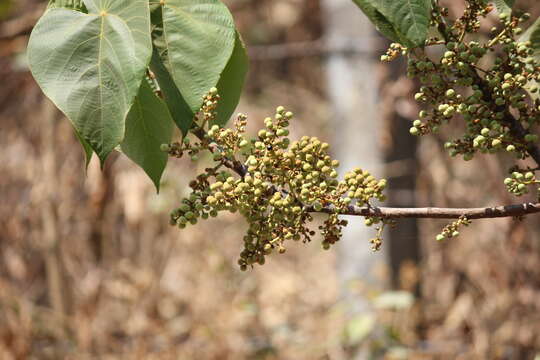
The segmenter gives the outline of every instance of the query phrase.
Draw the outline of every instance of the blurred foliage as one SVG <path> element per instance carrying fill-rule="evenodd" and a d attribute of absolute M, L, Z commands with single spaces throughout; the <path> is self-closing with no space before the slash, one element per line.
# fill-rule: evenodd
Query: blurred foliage
<path fill-rule="evenodd" d="M 12 5 L 12 0 L 2 0 L 2 2 L 0 4 L 0 20 L 4 19 L 5 18 L 9 15 Z"/>

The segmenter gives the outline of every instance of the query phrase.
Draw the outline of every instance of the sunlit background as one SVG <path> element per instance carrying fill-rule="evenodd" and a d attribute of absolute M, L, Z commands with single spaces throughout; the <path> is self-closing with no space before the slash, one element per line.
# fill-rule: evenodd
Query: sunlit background
<path fill-rule="evenodd" d="M 168 225 L 168 213 L 189 191 L 187 184 L 209 161 L 170 160 L 159 196 L 144 173 L 122 156 L 112 155 L 103 172 L 95 160 L 85 172 L 83 154 L 68 121 L 46 100 L 28 71 L 25 50 L 30 31 L 45 8 L 45 0 L 0 0 L 0 360 L 31 359 L 331 359 L 534 359 L 540 347 L 540 223 L 537 217 L 476 221 L 457 238 L 441 243 L 433 239 L 447 223 L 439 220 L 399 221 L 396 228 L 387 232 L 381 253 L 371 253 L 369 239 L 375 231 L 364 226 L 362 218 L 352 218 L 344 241 L 324 252 L 319 240 L 291 245 L 285 254 L 271 256 L 265 265 L 242 273 L 236 264 L 246 226 L 239 214 L 224 215 L 181 231 Z M 387 45 L 350 0 L 228 0 L 229 6 L 250 53 L 250 73 L 238 110 L 248 115 L 252 134 L 279 104 L 296 113 L 290 137 L 316 136 L 333 144 L 333 155 L 342 161 L 342 173 L 357 165 L 389 178 L 388 205 L 399 206 L 475 207 L 519 202 L 507 193 L 502 182 L 511 159 L 480 155 L 470 162 L 448 157 L 441 145 L 462 127 L 457 122 L 437 137 L 414 138 L 407 132 L 419 109 L 412 99 L 418 84 L 405 77 L 404 61 L 381 65 L 378 59 Z M 540 16 L 540 4 L 535 0 L 517 0 L 518 7 Z M 445 1 L 453 13 L 460 13 L 463 1 Z M 485 30 L 492 26 L 495 15 L 484 21 Z"/>

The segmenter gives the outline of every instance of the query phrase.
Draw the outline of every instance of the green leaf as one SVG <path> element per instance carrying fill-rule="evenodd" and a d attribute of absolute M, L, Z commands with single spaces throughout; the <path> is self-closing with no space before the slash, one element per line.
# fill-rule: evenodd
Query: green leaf
<path fill-rule="evenodd" d="M 184 136 L 186 136 L 193 122 L 194 113 L 187 104 L 174 82 L 169 72 L 164 65 L 156 49 L 154 49 L 151 62 L 150 67 L 155 76 L 164 100 L 168 107 L 174 121 Z"/>
<path fill-rule="evenodd" d="M 162 8 L 165 47 L 159 49 L 165 64 L 179 90 L 192 112 L 198 111 L 202 104 L 203 98 L 211 88 L 216 86 L 222 73 L 232 54 L 235 44 L 235 28 L 232 16 L 226 6 L 217 0 L 166 0 Z"/>
<path fill-rule="evenodd" d="M 244 44 L 239 34 L 237 32 L 234 51 L 229 61 L 222 74 L 217 86 L 220 96 L 220 100 L 217 109 L 217 115 L 215 123 L 223 127 L 227 123 L 234 112 L 239 102 L 244 83 L 248 69 L 249 63 L 248 58 Z"/>
<path fill-rule="evenodd" d="M 93 153 L 93 149 L 87 141 L 83 139 L 76 129 L 74 129 L 75 134 L 77 138 L 82 146 L 85 154 L 85 167 L 88 168 L 88 166 L 91 160 Z"/>
<path fill-rule="evenodd" d="M 515 0 L 492 0 L 495 5 L 499 13 L 501 14 L 505 13 L 506 14 L 511 14 L 513 5 L 514 5 Z"/>
<path fill-rule="evenodd" d="M 48 9 L 33 30 L 28 47 L 28 56 L 32 74 L 44 92 L 71 121 L 83 139 L 87 141 L 103 163 L 108 155 L 123 139 L 125 128 L 125 118 L 136 96 L 151 56 L 151 43 L 148 0 L 83 0 L 90 14 L 62 8 L 54 8 Z"/>
<path fill-rule="evenodd" d="M 395 42 L 403 43 L 402 38 L 397 32 L 394 27 L 382 13 L 378 10 L 382 5 L 377 3 L 373 0 L 353 0 L 353 1 L 376 27 L 379 32 L 389 39 Z"/>
<path fill-rule="evenodd" d="M 409 41 L 416 46 L 422 46 L 427 37 L 431 15 L 432 5 L 431 0 L 378 0 L 383 6 L 379 9 L 386 17 L 394 27 L 396 31 Z"/>
<path fill-rule="evenodd" d="M 160 179 L 167 163 L 168 158 L 168 154 L 160 150 L 161 144 L 168 144 L 171 140 L 173 128 L 173 120 L 164 102 L 155 95 L 147 81 L 143 81 L 140 90 L 128 115 L 126 121 L 126 130 L 125 137 L 120 146 L 122 152 L 142 168 L 153 182 L 159 192 Z"/>

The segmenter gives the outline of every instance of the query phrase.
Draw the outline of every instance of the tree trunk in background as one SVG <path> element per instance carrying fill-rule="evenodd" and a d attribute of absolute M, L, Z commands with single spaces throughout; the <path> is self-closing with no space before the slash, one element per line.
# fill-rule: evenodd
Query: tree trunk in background
<path fill-rule="evenodd" d="M 417 168 L 417 137 L 409 135 L 409 129 L 412 121 L 417 115 L 418 111 L 417 106 L 411 98 L 410 94 L 414 92 L 415 86 L 414 82 L 405 77 L 406 68 L 405 61 L 401 58 L 383 66 L 384 72 L 381 76 L 381 110 L 385 129 L 384 134 L 385 172 L 384 176 L 388 179 L 387 195 L 389 199 L 384 203 L 390 207 L 408 207 L 412 208 L 417 206 L 415 195 Z M 385 242 L 389 252 L 392 274 L 392 287 L 412 292 L 418 295 L 419 276 L 418 265 L 420 258 L 420 249 L 418 227 L 418 221 L 414 219 L 399 219 L 397 226 L 389 229 Z"/>
<path fill-rule="evenodd" d="M 374 27 L 351 0 L 322 0 L 323 17 L 326 21 L 326 40 L 333 48 L 344 42 L 358 44 L 366 43 L 366 51 L 354 54 L 335 53 L 329 56 L 327 65 L 328 91 L 334 114 L 332 120 L 335 127 L 334 154 L 341 162 L 341 171 L 347 171 L 357 166 L 369 171 L 376 177 L 382 175 L 383 165 L 383 156 L 379 141 L 382 122 L 378 113 L 377 102 L 378 87 L 377 80 L 377 63 L 375 55 Z M 379 253 L 373 253 L 369 241 L 375 234 L 375 229 L 364 226 L 363 218 L 349 218 L 349 224 L 338 247 L 338 272 L 342 282 L 343 300 L 350 316 L 373 314 L 372 306 L 366 296 L 368 292 L 385 288 L 387 263 L 385 246 Z"/>

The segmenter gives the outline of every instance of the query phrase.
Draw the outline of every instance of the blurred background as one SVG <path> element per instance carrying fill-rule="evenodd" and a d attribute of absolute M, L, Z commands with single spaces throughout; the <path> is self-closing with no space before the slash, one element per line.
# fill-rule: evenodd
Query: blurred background
<path fill-rule="evenodd" d="M 180 231 L 168 225 L 168 213 L 189 191 L 187 183 L 206 163 L 171 159 L 159 196 L 144 173 L 122 156 L 111 156 L 103 172 L 94 160 L 85 172 L 83 153 L 68 122 L 44 97 L 27 69 L 25 50 L 31 29 L 45 8 L 45 0 L 0 0 L 0 359 L 331 359 L 536 359 L 540 349 L 540 223 L 536 217 L 476 221 L 456 239 L 440 243 L 433 239 L 447 223 L 439 220 L 399 221 L 396 228 L 387 232 L 382 251 L 373 255 L 369 242 L 375 229 L 365 229 L 362 218 L 352 218 L 344 240 L 327 252 L 322 250 L 319 240 L 290 246 L 286 254 L 270 256 L 265 266 L 242 273 L 236 264 L 246 223 L 237 215 L 226 215 Z M 501 185 L 511 159 L 477 155 L 471 163 L 448 157 L 440 145 L 462 126 L 457 122 L 438 137 L 413 138 L 407 131 L 419 110 L 411 99 L 418 85 L 406 77 L 403 61 L 383 65 L 378 60 L 388 43 L 382 39 L 350 0 L 228 0 L 228 4 L 251 54 L 250 74 L 239 109 L 249 116 L 251 132 L 280 104 L 296 113 L 290 137 L 317 136 L 334 145 L 333 155 L 341 160 L 343 173 L 356 165 L 389 179 L 389 206 L 478 207 L 522 201 L 511 197 Z M 540 16 L 538 0 L 517 0 L 518 7 Z M 463 1 L 445 1 L 454 14 L 462 10 Z M 485 30 L 493 25 L 491 17 L 484 22 Z"/>

